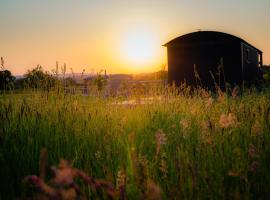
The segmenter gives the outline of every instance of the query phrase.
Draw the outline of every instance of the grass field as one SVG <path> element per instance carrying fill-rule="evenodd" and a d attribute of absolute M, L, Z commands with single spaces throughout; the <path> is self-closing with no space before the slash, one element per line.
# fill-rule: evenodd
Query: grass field
<path fill-rule="evenodd" d="M 141 104 L 137 95 L 137 103 L 129 104 L 120 104 L 121 98 L 110 98 L 59 94 L 52 92 L 25 91 L 20 93 L 4 94 L 0 96 L 0 194 L 0 199 L 12 199 L 26 195 L 26 186 L 22 182 L 25 176 L 34 174 L 40 175 L 40 152 L 44 147 L 48 153 L 48 162 L 45 181 L 52 177 L 49 166 L 57 166 L 61 158 L 67 160 L 75 167 L 83 171 L 93 178 L 106 180 L 112 184 L 117 192 L 122 187 L 122 197 L 116 198 L 139 199 L 267 199 L 270 194 L 270 92 L 247 91 L 240 97 L 233 97 L 225 94 L 211 95 L 201 90 L 192 95 L 185 93 L 178 95 L 171 91 L 153 96 L 150 102 Z M 102 199 L 107 197 L 101 192 L 96 192 L 78 180 L 78 182 L 88 199 Z"/>

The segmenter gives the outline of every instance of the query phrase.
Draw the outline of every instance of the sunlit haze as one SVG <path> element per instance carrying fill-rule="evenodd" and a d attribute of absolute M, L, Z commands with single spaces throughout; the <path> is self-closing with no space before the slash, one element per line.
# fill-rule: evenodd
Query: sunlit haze
<path fill-rule="evenodd" d="M 24 74 L 26 70 L 34 67 L 38 64 L 42 65 L 46 70 L 51 71 L 55 66 L 57 60 L 61 66 L 66 63 L 68 69 L 72 68 L 76 72 L 80 72 L 84 69 L 89 73 L 94 70 L 106 69 L 108 73 L 142 73 L 160 70 L 162 65 L 166 64 L 166 48 L 161 46 L 175 37 L 198 30 L 210 30 L 226 32 L 240 37 L 249 42 L 264 52 L 264 64 L 270 64 L 270 27 L 269 23 L 270 15 L 270 0 L 264 0 L 225 0 L 221 1 L 213 0 L 166 0 L 147 1 L 141 0 L 132 1 L 124 0 L 104 0 L 98 1 L 82 0 L 0 0 L 0 24 L 1 28 L 0 47 L 0 56 L 4 58 L 6 66 L 14 75 Z"/>
<path fill-rule="evenodd" d="M 131 30 L 128 32 L 126 34 L 123 38 L 122 44 L 120 44 L 122 50 L 119 52 L 122 58 L 123 62 L 130 66 L 133 69 L 140 68 L 140 70 L 143 70 L 143 68 L 149 66 L 158 65 L 158 62 L 156 62 L 156 59 L 163 56 L 157 51 L 160 49 L 160 45 L 159 40 L 155 37 L 157 37 L 157 33 L 156 33 L 152 30 L 142 30 L 138 29 L 140 30 Z M 158 61 L 160 62 L 160 58 Z"/>

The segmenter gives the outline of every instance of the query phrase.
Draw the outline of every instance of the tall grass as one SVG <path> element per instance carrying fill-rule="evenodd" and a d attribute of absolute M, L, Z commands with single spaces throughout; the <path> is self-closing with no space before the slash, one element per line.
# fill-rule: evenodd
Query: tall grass
<path fill-rule="evenodd" d="M 258 92 L 254 91 L 247 91 L 241 96 L 232 96 L 222 93 L 214 96 L 202 90 L 194 92 L 183 92 L 179 94 L 172 89 L 167 89 L 165 93 L 159 92 L 149 103 L 141 104 L 118 104 L 119 99 L 88 96 L 72 95 L 57 92 L 24 92 L 15 94 L 5 94 L 0 96 L 0 199 L 11 199 L 24 195 L 24 186 L 21 182 L 25 176 L 39 173 L 39 156 L 41 148 L 46 148 L 48 152 L 48 166 L 55 165 L 63 158 L 70 161 L 72 166 L 82 170 L 90 176 L 107 180 L 116 186 L 120 183 L 125 185 L 125 196 L 129 199 L 154 199 L 158 197 L 164 199 L 266 199 L 270 194 L 270 95 L 269 91 Z M 89 187 L 84 186 L 83 190 L 87 193 L 88 198 L 105 198 L 92 192 Z"/>

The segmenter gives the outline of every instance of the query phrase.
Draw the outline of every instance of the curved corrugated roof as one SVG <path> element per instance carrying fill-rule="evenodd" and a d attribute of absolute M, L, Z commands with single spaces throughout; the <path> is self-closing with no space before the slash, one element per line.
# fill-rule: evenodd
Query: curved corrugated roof
<path fill-rule="evenodd" d="M 174 39 L 163 45 L 164 46 L 170 46 L 180 44 L 188 44 L 206 42 L 228 42 L 235 41 L 242 42 L 256 49 L 261 52 L 260 50 L 255 47 L 244 40 L 240 38 L 230 34 L 221 32 L 213 31 L 197 31 L 199 32 L 194 32 L 183 35 Z"/>

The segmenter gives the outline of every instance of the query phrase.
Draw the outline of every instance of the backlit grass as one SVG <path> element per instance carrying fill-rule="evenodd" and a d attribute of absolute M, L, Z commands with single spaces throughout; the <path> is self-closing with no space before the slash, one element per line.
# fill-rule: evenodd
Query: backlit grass
<path fill-rule="evenodd" d="M 39 156 L 42 148 L 46 148 L 48 153 L 48 166 L 57 165 L 61 158 L 70 161 L 72 166 L 82 170 L 92 177 L 108 180 L 117 188 L 120 180 L 125 188 L 125 196 L 129 199 L 150 199 L 159 197 L 163 199 L 231 199 L 267 198 L 270 194 L 270 93 L 266 91 L 262 92 L 248 91 L 240 97 L 232 97 L 222 93 L 213 96 L 201 90 L 190 96 L 188 93 L 177 95 L 173 92 L 165 92 L 156 96 L 151 96 L 151 101 L 139 104 L 140 97 L 136 96 L 138 103 L 128 104 L 117 103 L 122 99 L 74 95 L 52 92 L 23 92 L 15 94 L 1 94 L 0 99 L 0 193 L 0 199 L 11 199 L 25 195 L 25 186 L 21 183 L 24 177 L 31 174 L 39 174 Z M 90 190 L 87 186 L 82 186 L 89 198 L 105 198 Z"/>

